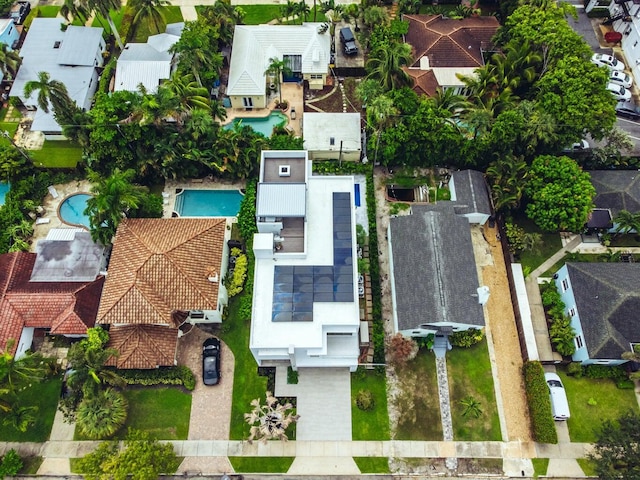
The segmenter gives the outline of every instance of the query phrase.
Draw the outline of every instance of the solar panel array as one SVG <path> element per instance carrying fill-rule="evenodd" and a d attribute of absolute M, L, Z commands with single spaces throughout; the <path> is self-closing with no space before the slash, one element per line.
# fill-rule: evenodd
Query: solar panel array
<path fill-rule="evenodd" d="M 313 302 L 354 302 L 353 281 L 351 206 L 351 198 L 349 192 L 333 192 L 333 266 L 275 266 L 274 280 L 272 322 L 313 321 Z"/>

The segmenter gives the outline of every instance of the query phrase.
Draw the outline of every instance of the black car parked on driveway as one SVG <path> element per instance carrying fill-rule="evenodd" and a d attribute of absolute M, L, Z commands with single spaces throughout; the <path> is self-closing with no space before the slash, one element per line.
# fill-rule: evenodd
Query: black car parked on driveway
<path fill-rule="evenodd" d="M 616 109 L 616 115 L 634 120 L 640 119 L 640 108 L 631 101 L 623 102 L 617 102 Z"/>
<path fill-rule="evenodd" d="M 203 351 L 202 355 L 203 365 L 203 383 L 206 385 L 217 385 L 220 380 L 220 341 L 216 338 L 208 338 L 203 344 Z"/>

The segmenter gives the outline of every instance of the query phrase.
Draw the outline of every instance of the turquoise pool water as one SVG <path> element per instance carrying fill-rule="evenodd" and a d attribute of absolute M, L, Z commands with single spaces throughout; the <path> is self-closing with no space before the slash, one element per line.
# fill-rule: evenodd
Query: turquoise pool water
<path fill-rule="evenodd" d="M 182 217 L 232 217 L 238 214 L 243 196 L 238 190 L 184 190 L 178 194 L 177 193 L 174 210 Z"/>
<path fill-rule="evenodd" d="M 63 222 L 71 225 L 82 226 L 90 229 L 89 217 L 83 213 L 87 207 L 87 200 L 92 196 L 88 194 L 73 194 L 64 199 L 60 205 L 58 211 L 58 215 Z"/>
<path fill-rule="evenodd" d="M 1 183 L 0 184 L 0 206 L 4 205 L 5 203 L 5 198 L 10 188 L 10 184 L 8 183 L 3 182 Z"/>
<path fill-rule="evenodd" d="M 240 117 L 236 118 L 230 123 L 224 126 L 225 129 L 231 129 L 236 124 L 241 122 L 244 125 L 248 125 L 255 131 L 262 134 L 266 137 L 270 137 L 273 131 L 273 128 L 277 126 L 284 126 L 288 120 L 287 116 L 280 112 L 272 112 L 269 116 L 261 118 L 254 118 L 250 117 L 244 118 Z"/>

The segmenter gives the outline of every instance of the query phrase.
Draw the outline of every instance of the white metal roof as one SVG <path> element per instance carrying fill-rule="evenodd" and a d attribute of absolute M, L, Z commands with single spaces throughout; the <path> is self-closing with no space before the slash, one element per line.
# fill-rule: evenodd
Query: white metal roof
<path fill-rule="evenodd" d="M 444 87 L 463 86 L 466 84 L 458 78 L 457 74 L 471 77 L 475 76 L 476 67 L 437 67 L 432 69 L 433 72 L 439 85 Z"/>
<path fill-rule="evenodd" d="M 258 187 L 256 215 L 260 217 L 304 217 L 306 213 L 306 185 L 303 183 L 260 183 Z"/>
<path fill-rule="evenodd" d="M 156 92 L 161 80 L 170 78 L 173 55 L 167 52 L 161 52 L 146 43 L 142 44 L 131 43 L 126 45 L 117 63 L 114 91 L 138 91 L 138 87 L 141 83 L 150 94 Z"/>
<path fill-rule="evenodd" d="M 361 136 L 360 113 L 320 113 L 312 112 L 304 114 L 303 132 L 304 148 L 309 151 L 340 151 L 341 143 L 343 152 L 361 151 Z"/>
<path fill-rule="evenodd" d="M 100 46 L 102 40 L 103 28 L 92 28 L 69 25 L 64 33 L 64 38 L 59 50 L 58 63 L 62 65 L 81 66 L 95 66 L 96 51 Z"/>
<path fill-rule="evenodd" d="M 178 36 L 166 33 L 159 34 L 150 36 L 147 40 L 147 44 L 154 48 L 159 52 L 166 52 L 181 38 Z"/>
<path fill-rule="evenodd" d="M 327 72 L 330 56 L 330 35 L 328 31 L 324 33 L 318 33 L 322 23 L 305 23 L 301 25 L 259 25 L 255 26 L 239 25 L 235 28 L 227 94 L 249 96 L 265 94 L 266 84 L 266 77 L 265 72 L 269 65 L 271 58 L 275 57 L 282 61 L 284 55 L 300 55 L 302 59 L 302 73 L 317 74 L 322 74 Z"/>

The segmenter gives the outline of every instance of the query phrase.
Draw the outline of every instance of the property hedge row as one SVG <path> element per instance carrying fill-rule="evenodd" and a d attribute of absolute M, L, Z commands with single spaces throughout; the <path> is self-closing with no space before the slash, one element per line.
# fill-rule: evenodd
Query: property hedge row
<path fill-rule="evenodd" d="M 179 366 L 177 367 L 165 367 L 152 370 L 121 370 L 117 372 L 125 381 L 129 385 L 142 385 L 146 386 L 159 385 L 181 385 L 191 392 L 195 387 L 195 377 L 192 371 L 187 366 Z"/>
<path fill-rule="evenodd" d="M 523 367 L 523 372 L 527 398 L 530 414 L 532 431 L 534 440 L 541 443 L 550 443 L 554 444 L 558 442 L 557 434 L 552 414 L 550 399 L 549 390 L 544 377 L 544 371 L 540 362 L 526 362 Z"/>

